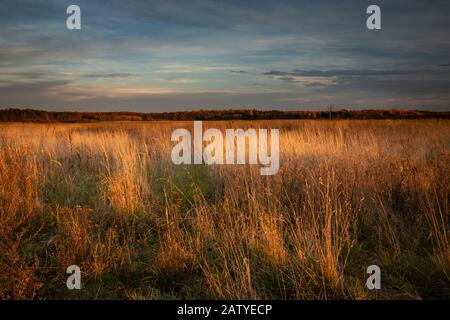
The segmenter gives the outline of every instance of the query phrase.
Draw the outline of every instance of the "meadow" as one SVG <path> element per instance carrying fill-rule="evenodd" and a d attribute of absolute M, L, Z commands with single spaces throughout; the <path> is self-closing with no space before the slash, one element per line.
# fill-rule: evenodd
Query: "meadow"
<path fill-rule="evenodd" d="M 175 128 L 192 128 L 192 122 L 173 121 L 55 124 L 0 123 L 0 299 L 358 299 L 441 299 L 450 297 L 450 120 L 260 120 L 256 121 L 225 121 L 203 122 L 204 127 L 227 128 L 280 128 L 280 168 L 275 176 L 261 176 L 257 165 L 172 165 L 170 155 L 173 144 L 170 137 Z M 82 290 L 67 290 L 65 268 L 76 264 L 82 269 Z M 374 264 L 380 266 L 382 273 L 381 290 L 368 290 L 366 268 Z"/>

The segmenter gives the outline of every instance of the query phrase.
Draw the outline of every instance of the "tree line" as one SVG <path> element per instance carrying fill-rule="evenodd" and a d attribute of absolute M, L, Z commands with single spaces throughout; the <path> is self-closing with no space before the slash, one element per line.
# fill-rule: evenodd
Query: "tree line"
<path fill-rule="evenodd" d="M 439 112 L 416 110 L 378 110 L 374 109 L 362 110 L 348 110 L 344 109 L 340 110 L 318 111 L 287 111 L 273 110 L 267 111 L 252 109 L 245 109 L 203 110 L 172 112 L 152 113 L 126 112 L 59 112 L 28 109 L 0 109 L 0 122 L 66 122 L 70 123 L 85 122 L 114 121 L 137 121 L 170 120 L 188 121 L 199 120 L 261 120 L 284 119 L 414 119 L 429 118 L 450 119 L 450 112 Z"/>

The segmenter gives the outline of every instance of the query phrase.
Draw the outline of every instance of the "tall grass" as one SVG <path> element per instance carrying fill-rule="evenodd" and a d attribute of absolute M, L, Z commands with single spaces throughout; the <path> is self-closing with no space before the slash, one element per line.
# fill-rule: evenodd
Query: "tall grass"
<path fill-rule="evenodd" d="M 396 121 L 298 121 L 204 122 L 204 127 L 229 128 L 263 127 L 280 129 L 280 170 L 276 176 L 260 176 L 258 166 L 238 165 L 208 165 L 174 166 L 170 159 L 172 129 L 181 127 L 192 128 L 192 122 L 111 123 L 89 124 L 2 124 L 0 132 L 0 299 L 103 298 L 153 299 L 158 298 L 317 299 L 449 298 L 450 294 L 449 190 L 450 186 L 450 125 L 444 120 Z M 65 287 L 65 269 L 72 263 L 82 268 L 82 290 L 70 291 Z M 382 289 L 374 293 L 366 289 L 366 267 L 373 264 L 380 265 L 382 272 Z"/>

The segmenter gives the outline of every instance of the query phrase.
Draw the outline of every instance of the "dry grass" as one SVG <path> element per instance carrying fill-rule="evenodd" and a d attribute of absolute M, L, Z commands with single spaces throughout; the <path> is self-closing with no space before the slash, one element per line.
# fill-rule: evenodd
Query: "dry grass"
<path fill-rule="evenodd" d="M 0 299 L 65 298 L 122 298 L 137 299 L 178 298 L 299 299 L 448 298 L 450 294 L 450 235 L 449 231 L 450 123 L 444 120 L 396 121 L 354 121 L 305 121 L 205 122 L 204 127 L 232 128 L 271 127 L 280 129 L 280 172 L 274 176 L 259 176 L 259 166 L 173 166 L 170 159 L 172 129 L 181 127 L 192 128 L 192 122 L 110 123 L 90 124 L 1 124 L 0 129 Z M 68 291 L 65 286 L 65 269 L 74 263 L 82 268 L 82 291 Z M 366 268 L 373 263 L 382 268 L 382 290 L 371 292 L 365 288 Z"/>

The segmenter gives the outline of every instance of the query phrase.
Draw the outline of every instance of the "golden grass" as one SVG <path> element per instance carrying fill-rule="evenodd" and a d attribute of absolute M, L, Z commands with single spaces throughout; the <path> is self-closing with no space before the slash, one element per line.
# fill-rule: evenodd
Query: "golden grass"
<path fill-rule="evenodd" d="M 280 170 L 276 176 L 260 176 L 258 166 L 239 165 L 207 166 L 203 165 L 173 166 L 170 159 L 172 129 L 181 127 L 192 128 L 192 122 L 106 123 L 92 124 L 0 124 L 0 299 L 64 298 L 120 298 L 143 299 L 168 298 L 306 299 L 441 298 L 450 296 L 450 236 L 449 232 L 450 124 L 447 120 L 373 121 L 282 121 L 250 122 L 230 121 L 204 122 L 204 127 L 229 128 L 265 127 L 280 128 Z M 82 268 L 82 291 L 68 291 L 65 286 L 65 269 L 74 263 Z M 382 290 L 373 293 L 365 288 L 367 265 L 378 264 L 382 270 Z"/>

